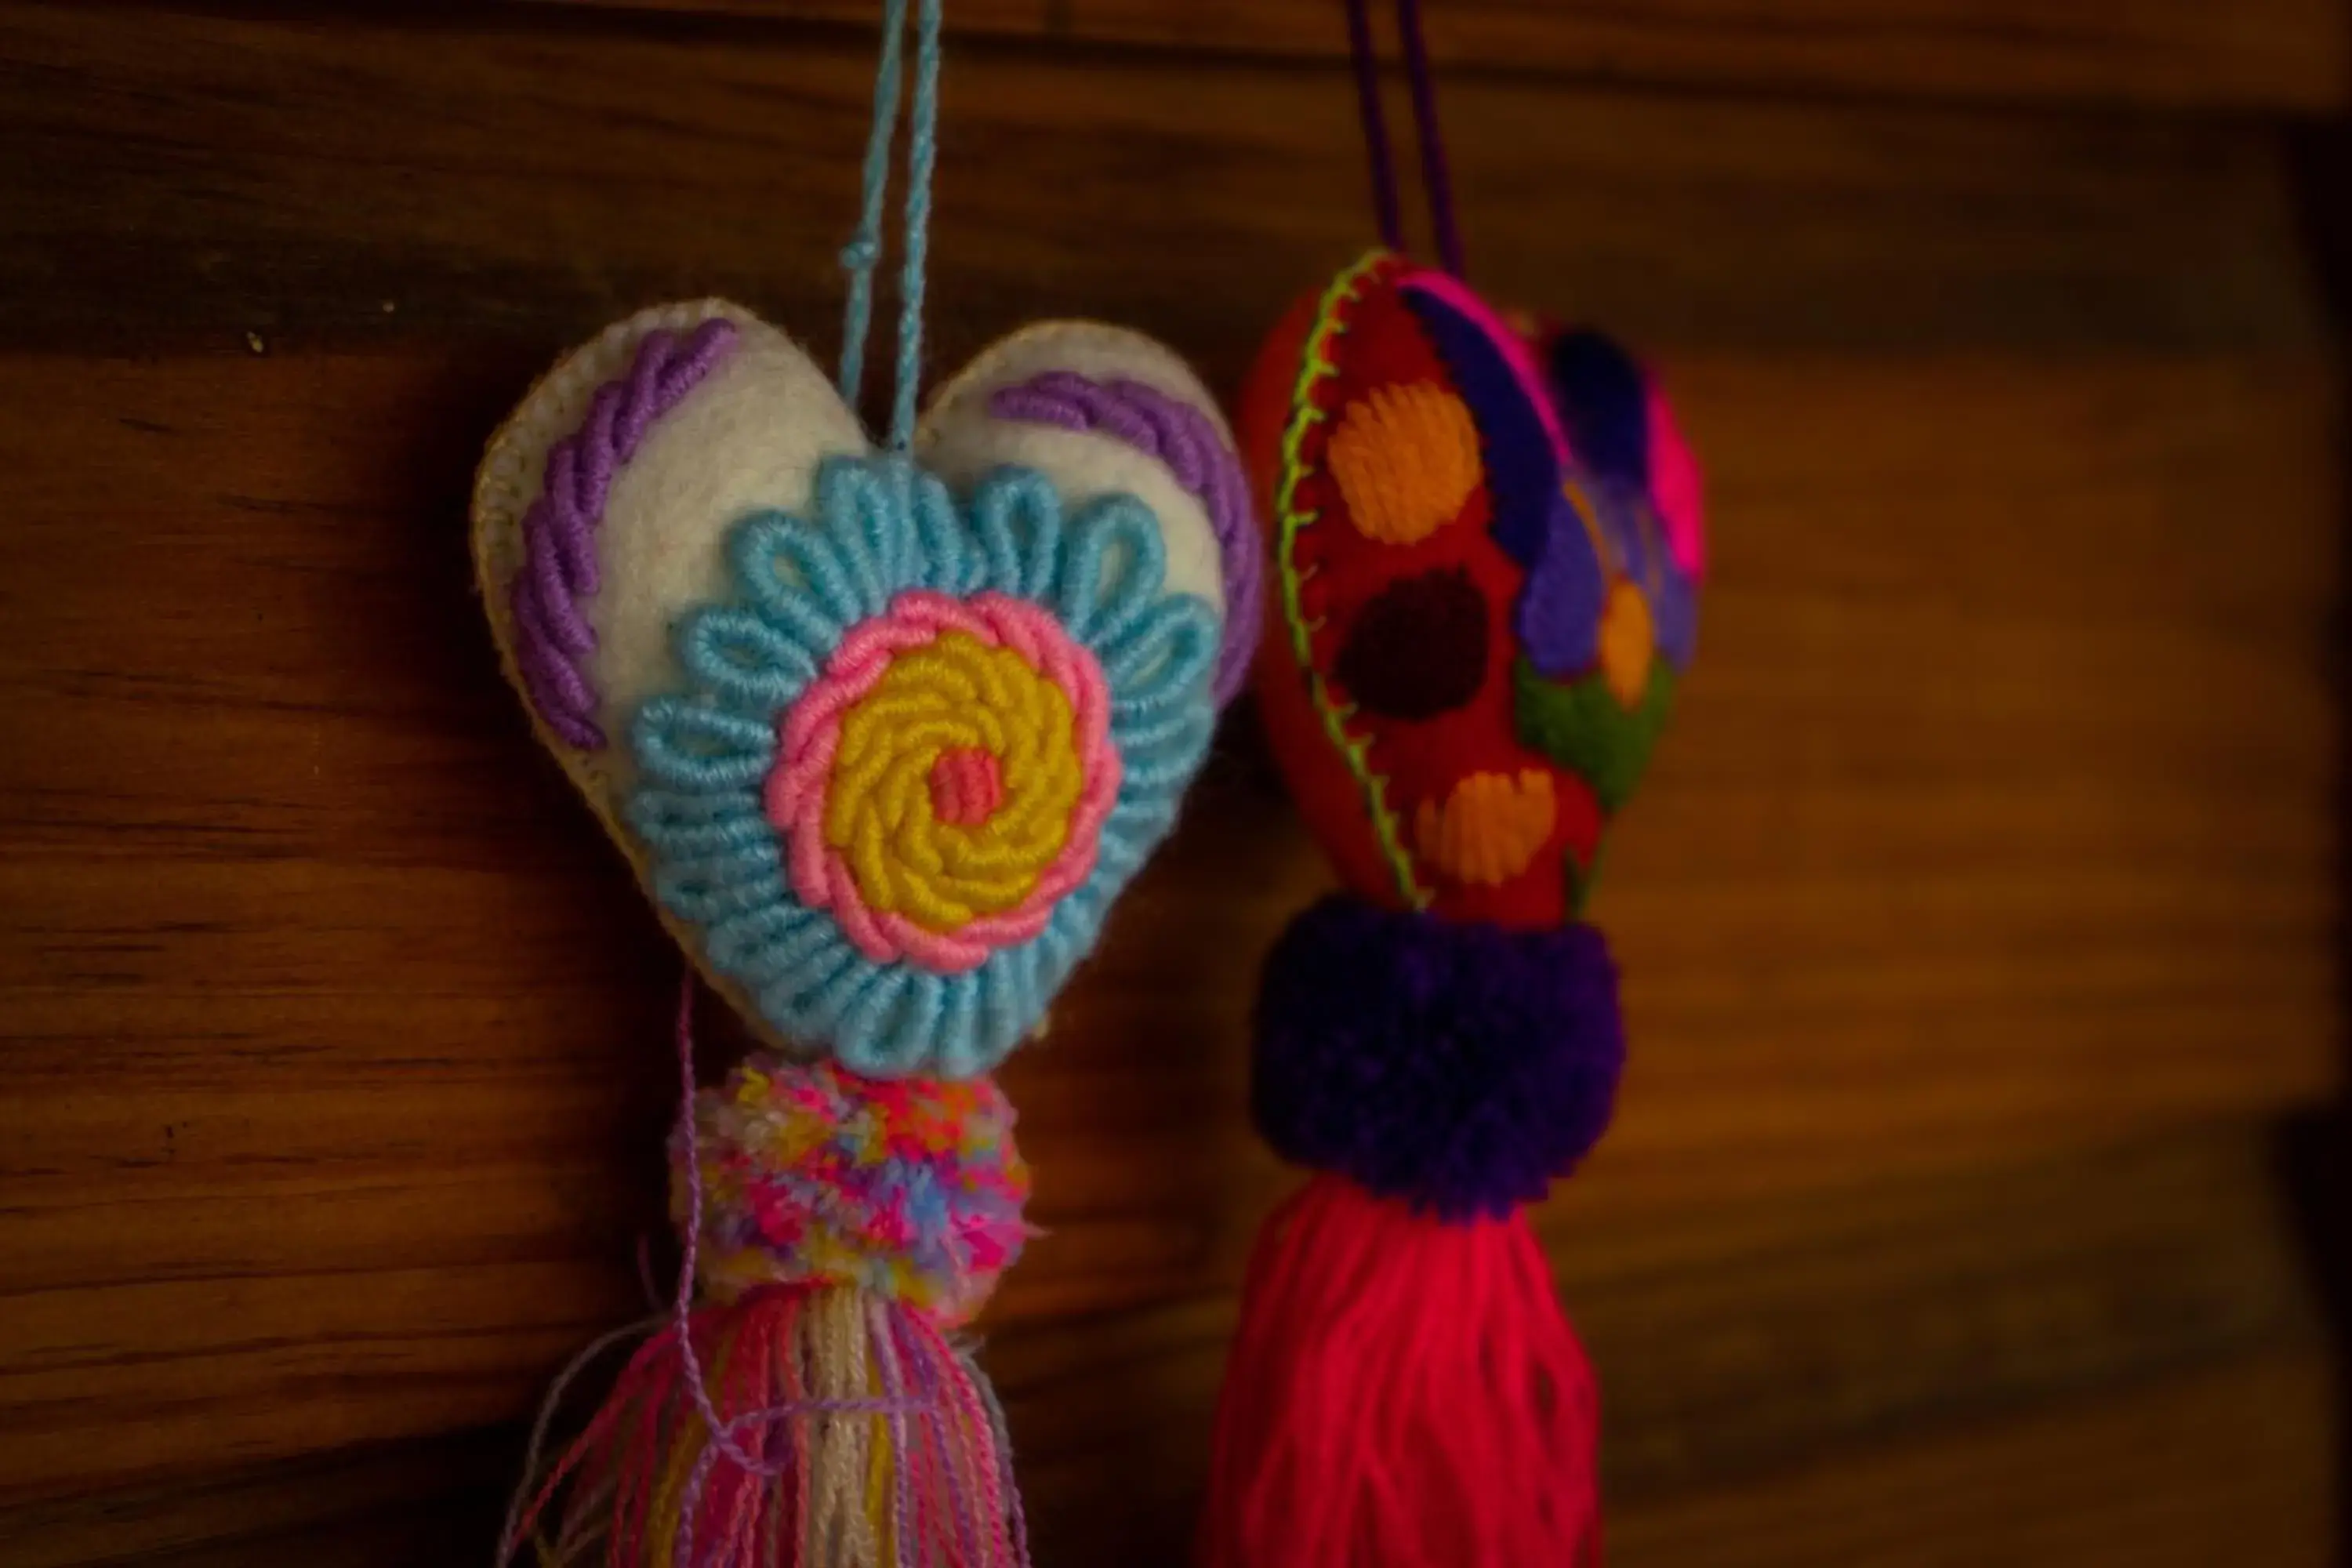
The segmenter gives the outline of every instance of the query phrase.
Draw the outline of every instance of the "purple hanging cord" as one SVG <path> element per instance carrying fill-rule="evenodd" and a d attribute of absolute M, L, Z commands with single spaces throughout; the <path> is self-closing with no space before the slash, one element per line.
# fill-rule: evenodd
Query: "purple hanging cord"
<path fill-rule="evenodd" d="M 1371 191 L 1381 243 L 1390 249 L 1402 251 L 1401 204 L 1381 94 L 1377 60 L 1370 32 L 1368 0 L 1345 0 L 1351 55 L 1358 88 L 1362 134 L 1370 176 Z"/>
<path fill-rule="evenodd" d="M 1405 58 L 1423 172 L 1425 197 L 1429 205 L 1441 263 L 1447 272 L 1458 278 L 1466 270 L 1453 200 L 1449 170 L 1436 110 L 1434 84 L 1423 31 L 1419 0 L 1398 0 L 1398 24 Z"/>
<path fill-rule="evenodd" d="M 1436 109 L 1434 83 L 1422 26 L 1419 0 L 1397 0 L 1397 21 L 1414 116 L 1424 187 L 1440 261 L 1446 271 L 1460 278 L 1466 268 L 1454 204 L 1449 168 Z M 1383 244 L 1392 250 L 1402 250 L 1402 206 L 1380 88 L 1378 61 L 1370 32 L 1369 0 L 1346 0 L 1346 12 L 1376 217 Z"/>

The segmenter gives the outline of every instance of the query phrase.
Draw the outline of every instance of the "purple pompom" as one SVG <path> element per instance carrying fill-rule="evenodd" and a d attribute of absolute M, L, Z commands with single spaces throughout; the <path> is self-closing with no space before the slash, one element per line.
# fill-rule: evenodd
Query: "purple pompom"
<path fill-rule="evenodd" d="M 1366 1188 L 1453 1221 L 1504 1216 L 1538 1199 L 1597 1142 L 1609 1120 L 1625 1051 L 1614 967 L 1600 931 L 1583 924 L 1536 931 L 1448 922 L 1422 913 L 1389 911 L 1338 895 L 1309 910 L 1286 931 L 1267 959 L 1258 1006 L 1252 1107 L 1262 1135 L 1290 1162 L 1347 1175 Z"/>

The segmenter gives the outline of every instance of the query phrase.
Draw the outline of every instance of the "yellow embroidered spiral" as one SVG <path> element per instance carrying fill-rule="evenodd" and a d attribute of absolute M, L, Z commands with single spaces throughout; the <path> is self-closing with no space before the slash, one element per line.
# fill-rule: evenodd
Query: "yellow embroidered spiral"
<path fill-rule="evenodd" d="M 845 713 L 824 808 L 824 837 L 847 865 L 867 906 L 944 933 L 1018 905 L 1061 851 L 1083 784 L 1070 700 L 1058 685 L 1011 650 L 952 629 L 897 657 L 870 690 Z M 996 759 L 1002 795 L 985 819 L 960 826 L 938 818 L 931 775 L 943 752 L 985 752 Z"/>

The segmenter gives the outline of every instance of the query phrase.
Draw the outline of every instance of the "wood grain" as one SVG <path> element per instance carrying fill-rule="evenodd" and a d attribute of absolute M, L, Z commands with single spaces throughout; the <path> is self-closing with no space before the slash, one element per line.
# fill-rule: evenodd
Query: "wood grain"
<path fill-rule="evenodd" d="M 289 1568 L 331 1563 L 338 1568 L 398 1568 L 484 1559 L 483 1542 L 495 1540 L 522 1434 L 498 1427 L 430 1442 L 367 1447 L 272 1465 L 217 1469 L 197 1481 L 120 1489 L 101 1499 L 79 1499 L 0 1510 L 0 1543 L 15 1568 L 86 1568 L 110 1563 Z"/>
<path fill-rule="evenodd" d="M 2326 1457 L 2344 1438 L 2325 1356 L 2290 1352 L 2135 1387 L 2107 1401 L 2032 1414 L 1991 1432 L 1979 1426 L 1895 1441 L 1797 1476 L 1778 1475 L 1693 1501 L 1622 1509 L 1611 1526 L 1612 1562 L 1676 1568 L 1790 1568 L 1831 1563 L 1866 1568 L 1971 1568 L 1987 1563 L 2125 1563 L 2200 1568 L 2222 1562 L 2315 1568 L 2336 1564 L 2341 1503 Z"/>
<path fill-rule="evenodd" d="M 5 858 L 12 1091 L 0 1109 L 7 1164 L 0 1473 L 37 1489 L 206 1458 L 286 1453 L 500 1416 L 584 1330 L 627 1310 L 628 1226 L 649 1224 L 666 963 L 650 921 L 495 693 L 457 561 L 433 560 L 430 481 L 448 368 L 386 358 L 192 361 L 56 380 L 42 358 L 0 373 L 31 498 L 0 550 L 13 584 L 10 708 L 28 737 L 0 776 L 30 812 Z M 1629 968 L 1639 1049 L 1619 1130 L 1570 1204 L 1630 1215 L 1722 1193 L 1966 1163 L 2214 1109 L 2283 1104 L 2329 1081 L 2327 787 L 2313 584 L 2331 570 L 2324 530 L 2284 528 L 2323 452 L 2311 385 L 2175 364 L 2068 377 L 1692 365 L 1686 395 L 1749 535 L 1726 532 L 1707 668 L 1651 797 L 1627 824 L 1601 910 Z M 1226 1284 L 1273 1178 L 1239 1119 L 1242 1018 L 1254 957 L 1321 875 L 1239 739 L 1043 1047 L 1010 1076 L 1044 1179 L 1038 1217 L 1055 1232 L 1007 1289 L 1006 1316 L 1056 1314 Z M 2088 555 L 2147 563 L 2142 577 L 2003 594 L 2014 556 L 2062 525 Z M 1789 434 L 1830 424 L 1928 466 L 1835 504 L 1843 459 Z M 2116 434 L 1951 479 L 1945 447 L 1914 420 L 1996 443 L 2081 426 Z M 1915 520 L 1936 563 L 1877 556 L 1879 495 L 1943 490 Z M 2194 522 L 2249 498 L 2273 501 L 2274 551 L 2235 552 Z M 101 1453 L 59 1437 L 122 1422 L 146 1417 Z M 2236 405 L 2244 427 L 2217 438 L 2212 411 Z M 1855 582 L 1821 597 L 1826 562 Z"/>
<path fill-rule="evenodd" d="M 2328 1363 L 2299 1292 L 2264 1138 L 2249 1125 L 2220 1125 L 2189 1134 L 1967 1173 L 1841 1190 L 1801 1209 L 1769 1201 L 1721 1204 L 1653 1221 L 1600 1213 L 1580 1216 L 1562 1251 L 1561 1288 L 1611 1387 L 1607 1485 L 1617 1521 L 1612 1556 L 1624 1563 L 2067 1562 L 2087 1536 L 2141 1545 L 2189 1528 L 2165 1561 L 2189 1562 L 2233 1521 L 2257 1517 L 2275 1553 L 2243 1561 L 2310 1562 L 2326 1507 Z M 1211 1404 L 1234 1308 L 1223 1296 L 1011 1326 L 992 1336 L 986 1360 L 1009 1402 L 1045 1564 L 1176 1564 L 1197 1500 Z M 58 1501 L 0 1510 L 0 1550 L 26 1568 L 189 1553 L 191 1563 L 291 1563 L 333 1542 L 337 1562 L 415 1563 L 422 1535 L 463 1551 L 459 1525 L 485 1535 L 514 1454 L 507 1433 L 239 1470 L 92 1503 Z M 387 1542 L 354 1539 L 406 1514 Z"/>
<path fill-rule="evenodd" d="M 1653 1216 L 1592 1209 L 1555 1228 L 1561 1290 L 1607 1387 L 1604 1469 L 1611 1506 L 1622 1515 L 1671 1521 L 1694 1496 L 1769 1492 L 1790 1477 L 1843 1474 L 1905 1432 L 1968 1431 L 2098 1393 L 2104 1397 L 2293 1348 L 2301 1386 L 2252 1396 L 2241 1419 L 2276 1418 L 2313 1448 L 2293 1486 L 2324 1495 L 2326 1359 L 2315 1350 L 2261 1140 L 2220 1128 L 2205 1134 L 1937 1178 L 1839 1188 L 1805 1205 L 1732 1200 Z M 1161 1308 L 1009 1327 L 992 1340 L 987 1363 L 1010 1404 L 1028 1499 L 1056 1528 L 1048 1538 L 1059 1563 L 1176 1563 L 1196 1506 L 1212 1401 L 1234 1307 L 1222 1296 Z M 1744 1562 L 1726 1530 L 1701 1561 Z M 2118 1506 L 2103 1493 L 2084 1499 L 2084 1512 Z M 2054 1552 L 2000 1561 L 2075 1562 Z M 1612 1544 L 1612 1562 L 1643 1559 Z"/>
<path fill-rule="evenodd" d="M 2266 1121 L 2341 1084 L 2337 606 L 2343 414 L 2276 128 L 2259 121 L 1578 86 L 1582 6 L 1546 22 L 1494 5 L 1436 7 L 1449 58 L 1539 37 L 1561 52 L 1450 84 L 1448 108 L 1481 274 L 1500 295 L 1602 317 L 1654 344 L 1710 471 L 1717 542 L 1702 660 L 1595 906 L 1625 965 L 1635 1057 L 1612 1140 L 1542 1217 L 1570 1299 L 1609 1378 L 1621 1563 L 2205 1561 L 2239 1536 L 2261 1562 L 2311 1563 L 2324 1536 L 2329 1359 L 2277 1212 Z M 539 1381 L 587 1335 L 638 1310 L 637 1238 L 656 1231 L 674 957 L 499 681 L 463 555 L 465 494 L 478 443 L 545 360 L 613 314 L 668 293 L 733 292 L 828 349 L 867 68 L 861 33 L 791 17 L 693 23 L 575 8 L 133 10 L 0 3 L 0 1562 L 440 1562 L 474 1541 Z M 1051 1563 L 1175 1562 L 1247 1240 L 1284 1180 L 1242 1118 L 1247 1001 L 1258 955 L 1325 877 L 1262 760 L 1246 710 L 1043 1044 L 1009 1069 L 1046 1229 L 988 1320 Z M 1173 13 L 1076 1 L 963 51 L 950 74 L 939 250 L 939 367 L 1040 310 L 1108 314 L 1169 337 L 1228 389 L 1285 297 L 1351 252 L 1364 227 L 1345 73 L 1277 3 L 1258 45 L 1138 49 Z M 2176 26 L 2164 3 L 2081 11 L 2116 36 Z M 1738 45 L 1718 0 L 1683 0 L 1698 49 Z M 2199 26 L 2291 26 L 2289 0 L 2199 19 Z M 1896 98 L 1931 89 L 1854 56 Z"/>
<path fill-rule="evenodd" d="M 2326 111 L 2344 105 L 2352 40 L 2343 8 L 2322 0 L 2255 0 L 2221 5 L 2192 0 L 1887 0 L 1860 6 L 1842 0 L 1795 0 L 1762 6 L 1747 0 L 1664 0 L 1632 6 L 1601 0 L 1437 0 L 1425 8 L 1428 46 L 1440 68 L 1489 68 L 1619 81 L 1977 99 Z M 951 26 L 969 35 L 1331 58 L 1347 47 L 1338 0 L 964 0 L 951 10 Z M 876 7 L 860 0 L 554 0 L 617 9 L 751 17 L 767 24 L 817 19 L 870 25 Z M 1388 22 L 1379 24 L 1384 54 L 1394 52 Z"/>
<path fill-rule="evenodd" d="M 580 28 L 542 33 L 366 19 L 322 29 L 271 22 L 18 5 L 0 8 L 0 141 L 23 152 L 0 168 L 0 298 L 22 303 L 0 322 L 0 346 L 119 353 L 499 341 L 510 358 L 475 357 L 484 392 L 648 300 L 717 292 L 740 298 L 831 354 L 840 297 L 834 257 L 851 223 L 869 85 L 868 42 L 842 30 L 681 41 Z M 2307 350 L 2316 331 L 2276 142 L 2260 126 L 1580 90 L 1513 79 L 1471 82 L 1449 97 L 1450 135 L 1473 261 L 1492 293 L 1598 320 L 1649 347 L 1865 354 Z M 933 286 L 934 369 L 943 372 L 1041 308 L 1129 322 L 1179 343 L 1219 386 L 1236 381 L 1265 323 L 1370 237 L 1347 71 L 1315 61 L 1197 62 L 1147 54 L 1084 61 L 993 50 L 960 62 L 946 83 Z"/>

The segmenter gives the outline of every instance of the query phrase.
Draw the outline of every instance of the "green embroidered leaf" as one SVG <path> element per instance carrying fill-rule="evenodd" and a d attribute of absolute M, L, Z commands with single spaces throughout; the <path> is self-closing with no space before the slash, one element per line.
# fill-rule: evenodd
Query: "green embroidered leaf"
<path fill-rule="evenodd" d="M 1520 741 L 1588 783 L 1605 813 L 1613 816 L 1632 795 L 1669 713 L 1676 683 L 1674 670 L 1663 660 L 1655 660 L 1643 700 L 1632 710 L 1622 707 L 1600 671 L 1566 684 L 1540 675 L 1524 657 L 1514 661 L 1515 712 Z"/>

